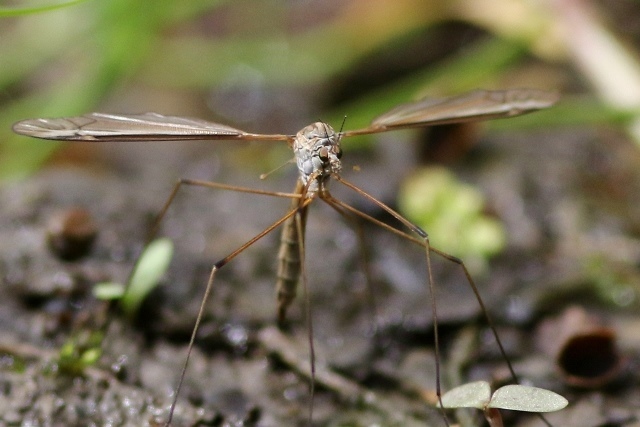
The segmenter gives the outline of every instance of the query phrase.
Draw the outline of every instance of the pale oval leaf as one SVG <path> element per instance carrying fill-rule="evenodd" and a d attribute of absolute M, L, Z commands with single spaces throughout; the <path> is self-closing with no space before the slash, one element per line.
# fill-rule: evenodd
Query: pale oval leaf
<path fill-rule="evenodd" d="M 490 385 L 485 381 L 478 381 L 459 386 L 450 390 L 442 396 L 442 406 L 445 408 L 464 408 L 462 407 L 477 408 L 483 410 L 491 398 L 491 394 Z"/>
<path fill-rule="evenodd" d="M 488 406 L 494 408 L 531 412 L 543 413 L 556 411 L 564 408 L 568 405 L 568 401 L 562 396 L 554 392 L 544 389 L 535 387 L 520 385 L 507 385 L 495 391 Z"/>

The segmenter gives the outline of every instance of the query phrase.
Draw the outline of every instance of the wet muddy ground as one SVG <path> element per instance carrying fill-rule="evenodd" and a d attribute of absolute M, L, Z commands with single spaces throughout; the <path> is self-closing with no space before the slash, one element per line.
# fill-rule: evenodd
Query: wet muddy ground
<path fill-rule="evenodd" d="M 288 200 L 192 188 L 179 195 L 160 233 L 175 240 L 176 252 L 169 272 L 133 321 L 92 296 L 92 285 L 102 281 L 125 281 L 156 213 L 179 175 L 280 191 L 291 191 L 296 173 L 290 167 L 262 182 L 256 177 L 265 170 L 240 160 L 272 155 L 267 148 L 191 143 L 181 150 L 170 144 L 107 147 L 106 157 L 119 168 L 54 166 L 23 182 L 6 185 L 0 190 L 0 266 L 4 293 L 0 301 L 1 355 L 0 425 L 82 426 L 87 425 L 162 425 L 187 351 L 186 346 L 211 266 L 287 211 Z M 569 399 L 570 407 L 547 417 L 554 426 L 633 426 L 640 422 L 640 390 L 637 370 L 640 341 L 638 307 L 640 248 L 640 156 L 636 147 L 617 131 L 597 129 L 558 129 L 541 132 L 487 134 L 452 169 L 460 179 L 475 185 L 486 195 L 488 210 L 505 223 L 508 249 L 490 262 L 488 273 L 476 275 L 479 289 L 504 341 L 508 355 L 524 382 L 557 391 Z M 307 234 L 307 269 L 312 305 L 317 376 L 313 406 L 313 426 L 445 425 L 432 405 L 435 386 L 432 324 L 424 273 L 424 253 L 416 246 L 369 225 L 364 224 L 377 312 L 372 316 L 369 293 L 359 262 L 357 234 L 328 207 L 318 204 L 311 208 Z M 218 275 L 176 409 L 173 425 L 286 426 L 309 424 L 308 334 L 301 297 L 290 310 L 290 331 L 276 330 L 274 281 L 278 236 L 273 232 L 232 261 Z M 439 315 L 443 346 L 442 364 L 444 388 L 483 378 L 497 385 L 509 382 L 509 374 L 463 276 L 448 263 L 435 259 Z M 389 146 L 394 137 L 386 134 L 372 150 L 351 152 L 345 141 L 346 177 L 393 206 L 399 182 L 411 171 L 414 145 L 407 141 Z M 90 211 L 98 227 L 98 236 L 91 253 L 75 261 L 61 261 L 46 245 L 47 226 L 55 215 L 75 205 Z M 105 330 L 100 361 L 73 376 L 56 362 L 61 346 L 72 337 L 80 339 L 95 330 Z M 596 331 L 608 328 L 604 340 L 584 344 L 564 362 L 589 378 L 586 384 L 561 373 L 555 357 L 572 333 L 572 322 Z M 377 217 L 386 217 L 354 195 L 334 184 L 334 194 Z M 543 425 L 536 417 L 508 412 L 505 424 L 521 426 Z M 483 424 L 480 418 L 472 418 L 471 425 Z"/>

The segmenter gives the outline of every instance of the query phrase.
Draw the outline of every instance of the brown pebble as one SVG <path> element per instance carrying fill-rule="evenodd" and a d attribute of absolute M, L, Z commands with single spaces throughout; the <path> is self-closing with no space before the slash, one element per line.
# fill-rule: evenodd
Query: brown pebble
<path fill-rule="evenodd" d="M 98 228 L 90 212 L 83 208 L 79 207 L 74 207 L 68 209 L 53 216 L 48 226 L 47 240 L 49 247 L 56 256 L 66 261 L 71 261 L 79 259 L 89 253 L 98 233 Z"/>

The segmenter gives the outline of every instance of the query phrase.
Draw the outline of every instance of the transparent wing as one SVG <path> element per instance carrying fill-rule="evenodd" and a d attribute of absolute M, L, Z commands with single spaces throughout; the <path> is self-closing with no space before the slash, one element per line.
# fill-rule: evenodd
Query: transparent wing
<path fill-rule="evenodd" d="M 244 140 L 290 141 L 293 137 L 286 135 L 266 135 L 249 133 L 229 126 L 197 119 L 168 116 L 152 113 L 148 113 L 136 115 L 121 115 L 97 113 L 91 113 L 78 117 L 43 119 L 31 119 L 18 122 L 13 126 L 14 132 L 23 135 L 45 139 L 77 141 L 147 141 L 170 140 L 231 140 L 235 139 Z"/>
<path fill-rule="evenodd" d="M 344 136 L 368 134 L 404 128 L 424 127 L 428 126 L 498 118 L 505 118 L 523 114 L 550 107 L 558 101 L 559 97 L 557 93 L 531 89 L 512 89 L 496 91 L 479 90 L 455 97 L 440 99 L 425 99 L 400 105 L 373 120 L 372 124 L 368 128 L 343 132 Z"/>

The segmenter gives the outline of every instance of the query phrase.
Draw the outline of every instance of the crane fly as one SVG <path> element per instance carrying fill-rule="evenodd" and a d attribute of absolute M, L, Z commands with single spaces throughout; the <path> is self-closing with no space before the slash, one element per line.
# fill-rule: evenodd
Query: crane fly
<path fill-rule="evenodd" d="M 284 141 L 292 148 L 299 174 L 294 193 L 271 192 L 205 181 L 182 179 L 176 184 L 158 216 L 157 227 L 180 188 L 185 185 L 199 186 L 291 198 L 291 207 L 286 214 L 213 266 L 190 339 L 188 350 L 168 416 L 167 425 L 171 422 L 199 325 L 218 270 L 255 242 L 282 225 L 281 244 L 278 256 L 277 293 L 278 303 L 277 316 L 280 323 L 285 321 L 287 308 L 295 297 L 297 284 L 301 280 L 307 296 L 304 266 L 304 232 L 308 206 L 316 199 L 320 199 L 347 218 L 362 218 L 422 246 L 425 252 L 428 287 L 433 318 L 436 364 L 436 390 L 439 401 L 441 396 L 438 327 L 431 259 L 432 252 L 460 266 L 483 312 L 515 382 L 517 378 L 473 280 L 463 261 L 431 246 L 426 232 L 374 197 L 340 176 L 343 138 L 402 129 L 511 117 L 550 107 L 558 100 L 558 94 L 534 89 L 513 89 L 498 91 L 477 90 L 460 96 L 441 99 L 425 99 L 400 105 L 374 119 L 369 126 L 361 129 L 336 132 L 328 123 L 317 122 L 305 127 L 295 135 L 251 133 L 225 125 L 197 119 L 169 116 L 152 113 L 128 115 L 93 113 L 77 117 L 25 120 L 15 124 L 12 129 L 18 134 L 52 140 L 103 142 L 120 141 L 240 140 L 245 141 Z M 382 222 L 333 197 L 328 190 L 328 184 L 331 179 L 339 182 L 393 216 L 409 230 L 411 234 Z M 311 393 L 313 398 L 313 375 L 314 357 L 311 319 L 307 312 L 309 326 L 310 360 L 312 368 Z"/>

